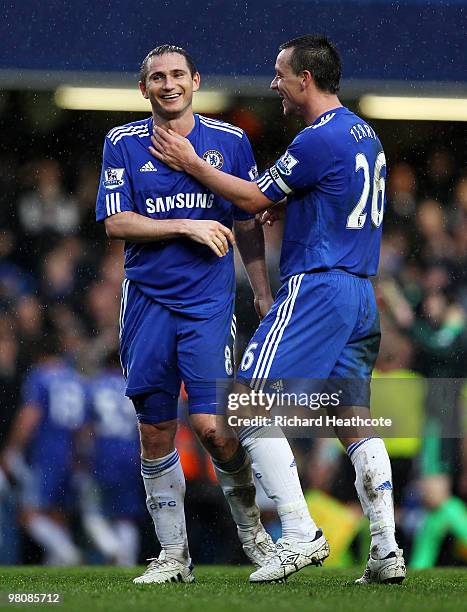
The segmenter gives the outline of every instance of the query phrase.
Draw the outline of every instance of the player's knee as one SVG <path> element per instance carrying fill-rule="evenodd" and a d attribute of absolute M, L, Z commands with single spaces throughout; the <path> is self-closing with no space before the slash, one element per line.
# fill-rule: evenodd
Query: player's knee
<path fill-rule="evenodd" d="M 215 426 L 208 426 L 197 430 L 197 433 L 200 440 L 203 445 L 213 457 L 222 460 L 230 457 L 235 450 L 234 446 L 238 445 L 238 441 L 234 438 L 226 436 L 224 432 L 222 432 Z"/>
<path fill-rule="evenodd" d="M 141 450 L 143 457 L 150 459 L 154 459 L 162 457 L 173 451 L 174 447 L 174 441 L 177 425 L 176 421 L 155 424 L 149 423 L 139 423 L 140 438 L 141 444 Z"/>
<path fill-rule="evenodd" d="M 205 446 L 212 447 L 222 447 L 225 442 L 219 434 L 216 427 L 210 426 L 212 427 L 207 427 L 203 429 L 199 432 L 199 436 L 201 441 Z"/>
<path fill-rule="evenodd" d="M 142 456 L 148 459 L 156 459 L 164 456 L 173 451 L 174 445 L 174 441 L 177 425 L 177 397 L 173 394 L 162 391 L 154 391 L 156 392 L 138 395 L 132 398 L 139 424 L 139 428 Z"/>

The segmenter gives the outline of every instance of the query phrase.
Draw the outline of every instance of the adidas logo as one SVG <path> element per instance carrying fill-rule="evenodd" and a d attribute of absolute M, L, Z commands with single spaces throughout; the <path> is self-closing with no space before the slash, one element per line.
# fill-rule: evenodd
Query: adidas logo
<path fill-rule="evenodd" d="M 149 161 L 143 165 L 140 169 L 140 172 L 157 172 L 157 168 L 155 167 L 151 161 Z"/>
<path fill-rule="evenodd" d="M 271 387 L 274 391 L 279 392 L 280 392 L 284 390 L 284 387 L 282 379 L 280 379 L 278 380 L 272 384 L 271 383 Z"/>
<path fill-rule="evenodd" d="M 321 127 L 327 123 L 334 117 L 336 113 L 329 113 L 324 116 L 323 116 L 318 124 L 310 126 L 312 130 L 313 129 L 316 129 L 320 127 Z"/>
<path fill-rule="evenodd" d="M 390 481 L 385 481 L 374 489 L 377 491 L 392 490 L 392 485 Z"/>

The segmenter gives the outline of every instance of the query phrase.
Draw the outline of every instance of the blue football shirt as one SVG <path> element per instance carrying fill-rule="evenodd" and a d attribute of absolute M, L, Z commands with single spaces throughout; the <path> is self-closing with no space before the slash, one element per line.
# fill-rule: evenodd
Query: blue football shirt
<path fill-rule="evenodd" d="M 385 200 L 386 161 L 381 143 L 372 127 L 345 107 L 339 107 L 318 117 L 314 123 L 300 132 L 282 156 L 258 178 L 257 183 L 261 191 L 275 203 L 287 196 L 287 204 L 280 267 L 282 280 L 299 273 L 320 270 L 341 269 L 360 276 L 369 276 L 377 274 Z"/>
<path fill-rule="evenodd" d="M 178 219 L 215 220 L 232 229 L 233 219 L 243 220 L 251 217 L 202 185 L 192 177 L 182 172 L 174 171 L 151 155 L 148 150 L 153 127 L 153 117 L 115 128 L 109 132 L 105 140 L 102 170 L 96 206 L 96 218 L 98 222 L 118 212 L 131 211 L 155 219 Z M 235 282 L 232 247 L 226 257 L 218 258 L 208 247 L 186 238 L 147 243 L 125 242 L 125 275 L 150 297 L 170 308 L 197 317 L 210 316 L 224 309 L 234 296 Z M 199 156 L 218 169 L 247 180 L 253 180 L 258 176 L 250 143 L 244 131 L 230 124 L 195 114 L 195 125 L 188 138 Z"/>
<path fill-rule="evenodd" d="M 22 392 L 22 400 L 24 404 L 32 404 L 40 410 L 41 416 L 38 427 L 28 445 L 27 453 L 29 461 L 34 465 L 55 466 L 61 469 L 67 466 L 71 469 L 74 433 L 86 422 L 86 391 L 83 379 L 75 370 L 62 362 L 46 364 L 33 368 L 23 383 Z"/>
<path fill-rule="evenodd" d="M 138 475 L 140 468 L 140 449 L 136 415 L 132 402 L 125 394 L 126 384 L 120 370 L 113 368 L 107 368 L 92 379 L 89 383 L 89 420 L 92 425 L 94 433 L 94 473 L 106 482 L 110 481 L 123 482 L 128 474 Z M 133 479 L 129 484 L 130 489 L 136 487 Z"/>

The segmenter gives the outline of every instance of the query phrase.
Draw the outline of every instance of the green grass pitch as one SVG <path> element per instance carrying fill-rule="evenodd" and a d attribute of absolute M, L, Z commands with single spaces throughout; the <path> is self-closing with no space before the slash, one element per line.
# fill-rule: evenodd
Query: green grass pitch
<path fill-rule="evenodd" d="M 370 610 L 376 612 L 454 611 L 464 609 L 467 599 L 467 571 L 462 569 L 441 569 L 410 572 L 408 579 L 401 585 L 355 586 L 351 581 L 361 574 L 361 569 L 343 570 L 308 568 L 290 578 L 286 584 L 261 585 L 249 585 L 247 580 L 251 567 L 197 566 L 195 584 L 133 585 L 131 580 L 139 570 L 96 566 L 74 568 L 0 567 L 1 593 L 0 610 L 37 609 L 86 612 L 139 610 L 207 612 L 278 612 L 285 611 L 336 612 L 341 610 L 348 612 Z M 7 604 L 7 593 L 59 593 L 63 602 L 59 605 L 23 604 Z"/>

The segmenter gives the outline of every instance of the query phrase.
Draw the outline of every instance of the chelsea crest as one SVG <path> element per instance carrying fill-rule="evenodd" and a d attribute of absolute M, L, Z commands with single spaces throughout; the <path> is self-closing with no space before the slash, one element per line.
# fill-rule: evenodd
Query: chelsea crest
<path fill-rule="evenodd" d="M 222 168 L 224 162 L 224 158 L 220 152 L 216 150 L 208 150 L 202 156 L 205 161 L 212 166 L 217 169 Z"/>

